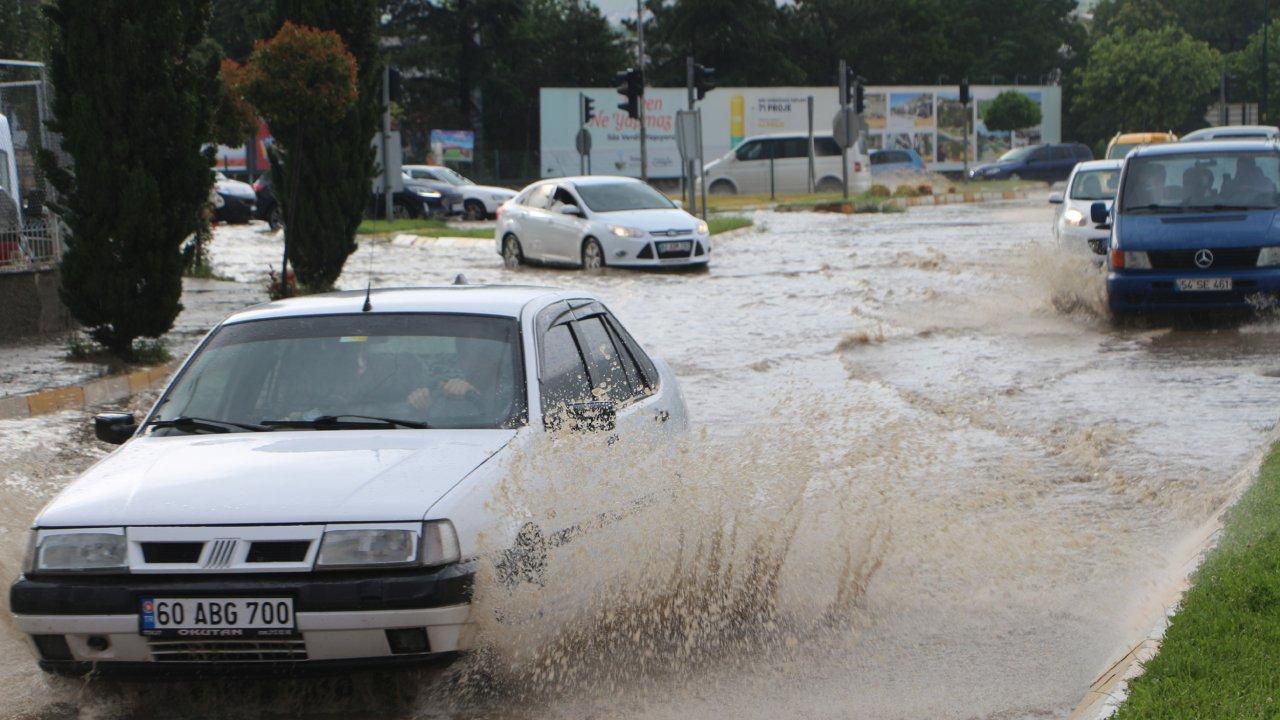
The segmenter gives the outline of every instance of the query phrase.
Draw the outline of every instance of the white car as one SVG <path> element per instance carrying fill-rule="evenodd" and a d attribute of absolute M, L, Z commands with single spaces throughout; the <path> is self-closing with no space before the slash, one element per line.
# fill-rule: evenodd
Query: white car
<path fill-rule="evenodd" d="M 1067 181 L 1065 194 L 1056 192 L 1050 195 L 1049 202 L 1059 206 L 1054 219 L 1054 236 L 1060 246 L 1073 251 L 1105 254 L 1105 246 L 1110 234 L 1109 230 L 1097 228 L 1090 218 L 1091 206 L 1096 202 L 1105 202 L 1109 209 L 1115 197 L 1124 160 L 1120 159 L 1081 162 L 1076 165 Z"/>
<path fill-rule="evenodd" d="M 1255 125 L 1240 125 L 1236 126 L 1220 126 L 1204 128 L 1191 132 L 1180 138 L 1179 142 L 1190 142 L 1220 140 L 1232 141 L 1245 140 L 1280 140 L 1280 128 L 1275 126 Z"/>
<path fill-rule="evenodd" d="M 462 196 L 461 211 L 466 220 L 482 220 L 495 216 L 499 207 L 516 195 L 516 191 L 503 187 L 479 185 L 449 168 L 441 166 L 425 165 L 403 165 L 402 169 L 405 175 L 414 180 L 439 182 L 449 184 Z"/>
<path fill-rule="evenodd" d="M 578 266 L 590 271 L 609 266 L 645 267 L 666 266 L 707 266 L 712 245 L 707 224 L 679 207 L 664 195 L 639 179 L 617 176 L 562 177 L 533 183 L 501 209 L 495 234 L 498 250 L 509 269 L 527 261 Z"/>
<path fill-rule="evenodd" d="M 804 133 L 775 133 L 747 138 L 723 157 L 705 164 L 704 181 L 710 194 L 762 194 L 770 192 L 772 175 L 772 189 L 778 193 L 803 193 L 808 191 L 808 135 Z M 840 148 L 828 130 L 814 135 L 814 189 L 818 192 L 829 193 L 840 192 L 843 187 Z M 861 139 L 848 153 L 850 189 L 852 193 L 863 193 L 871 187 L 870 163 Z"/>
<path fill-rule="evenodd" d="M 108 413 L 94 418 L 98 438 L 124 445 L 88 470 L 44 508 L 34 522 L 26 566 L 9 593 L 15 625 L 30 636 L 43 669 L 60 673 L 174 670 L 193 672 L 275 664 L 302 670 L 333 665 L 408 662 L 468 649 L 475 633 L 470 603 L 473 574 L 484 561 L 517 580 L 546 559 L 531 554 L 591 521 L 563 510 L 544 528 L 501 509 L 500 483 L 518 476 L 521 491 L 538 492 L 539 478 L 510 474 L 518 459 L 527 465 L 547 427 L 609 434 L 609 444 L 641 442 L 644 454 L 672 446 L 687 430 L 686 407 L 675 377 L 664 363 L 651 359 L 599 299 L 580 291 L 464 285 L 333 293 L 256 306 L 229 316 L 205 337 L 140 424 L 130 414 Z"/>

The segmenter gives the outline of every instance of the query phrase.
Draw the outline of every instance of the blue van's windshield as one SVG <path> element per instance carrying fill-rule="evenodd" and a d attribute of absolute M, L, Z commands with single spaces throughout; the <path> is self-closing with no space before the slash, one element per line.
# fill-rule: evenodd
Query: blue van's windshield
<path fill-rule="evenodd" d="M 1280 204 L 1280 152 L 1222 151 L 1139 157 L 1128 160 L 1122 192 L 1122 212 L 1153 213 L 1192 211 L 1221 211 L 1277 208 Z"/>

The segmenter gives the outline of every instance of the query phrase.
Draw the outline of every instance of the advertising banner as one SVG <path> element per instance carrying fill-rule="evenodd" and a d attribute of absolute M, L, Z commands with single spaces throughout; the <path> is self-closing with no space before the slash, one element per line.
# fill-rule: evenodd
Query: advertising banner
<path fill-rule="evenodd" d="M 436 163 L 451 162 L 472 162 L 473 158 L 475 142 L 474 132 L 467 130 L 445 130 L 433 129 L 430 133 L 430 146 Z"/>
<path fill-rule="evenodd" d="M 865 93 L 865 129 L 860 142 L 865 149 L 914 148 L 932 170 L 959 170 L 963 167 L 965 113 L 955 86 L 869 86 Z M 541 93 L 541 157 L 543 178 L 576 174 L 580 165 L 574 142 L 579 126 L 577 98 L 580 91 L 593 99 L 600 113 L 587 127 L 592 134 L 592 164 L 594 172 L 639 176 L 638 122 L 615 108 L 621 98 L 613 88 L 542 88 Z M 814 96 L 815 135 L 830 134 L 829 120 L 839 107 L 836 87 L 787 87 L 779 88 L 716 88 L 700 104 L 707 162 L 723 156 L 747 138 L 765 134 L 807 131 L 807 97 Z M 1061 88 L 1054 86 L 971 86 L 969 162 L 991 160 L 1011 148 L 1041 142 L 1058 142 L 1061 138 Z M 684 88 L 648 88 L 646 98 L 648 134 L 648 173 L 651 178 L 679 178 L 680 162 L 674 134 L 675 113 L 687 105 Z M 982 123 L 982 111 L 999 92 L 1011 89 L 1024 93 L 1040 104 L 1043 116 L 1042 125 L 1014 133 L 990 133 Z"/>

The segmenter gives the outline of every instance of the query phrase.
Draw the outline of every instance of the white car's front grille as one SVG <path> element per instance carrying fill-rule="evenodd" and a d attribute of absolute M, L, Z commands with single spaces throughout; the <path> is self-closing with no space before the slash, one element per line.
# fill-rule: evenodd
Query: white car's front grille
<path fill-rule="evenodd" d="M 650 236 L 661 237 L 678 237 L 693 234 L 693 229 L 689 228 L 690 229 L 676 229 L 658 230 L 650 231 Z"/>
<path fill-rule="evenodd" d="M 235 539 L 214 539 L 207 550 L 203 567 L 207 569 L 223 569 L 230 566 L 239 541 Z"/>
<path fill-rule="evenodd" d="M 234 663 L 257 662 L 301 661 L 308 659 L 305 641 L 300 637 L 285 637 L 283 638 L 187 639 L 148 638 L 148 643 L 153 660 L 157 662 L 225 662 Z"/>
<path fill-rule="evenodd" d="M 131 573 L 154 574 L 300 572 L 311 571 L 324 529 L 324 525 L 294 525 L 290 526 L 246 526 L 224 527 L 189 526 L 142 526 L 125 528 L 129 544 L 129 564 Z"/>

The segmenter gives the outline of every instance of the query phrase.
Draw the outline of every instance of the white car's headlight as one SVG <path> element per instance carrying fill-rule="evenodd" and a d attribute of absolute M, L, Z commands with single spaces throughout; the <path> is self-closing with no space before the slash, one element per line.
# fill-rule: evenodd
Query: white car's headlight
<path fill-rule="evenodd" d="M 705 235 L 709 233 L 709 229 L 708 224 L 704 221 L 699 221 L 696 227 L 696 232 L 701 235 Z"/>
<path fill-rule="evenodd" d="M 368 567 L 434 566 L 459 561 L 460 549 L 456 533 L 451 522 L 442 520 L 424 523 L 420 528 L 369 528 L 329 529 L 324 534 L 316 563 L 317 569 Z"/>
<path fill-rule="evenodd" d="M 491 193 L 489 197 L 492 201 L 499 202 L 504 202 L 514 197 L 514 195 L 498 193 Z"/>
<path fill-rule="evenodd" d="M 127 543 L 123 528 L 95 528 L 91 529 L 60 531 L 45 531 L 32 538 L 26 567 L 29 572 L 127 572 Z"/>
<path fill-rule="evenodd" d="M 1070 208 L 1063 213 L 1063 217 L 1066 224 L 1073 227 L 1084 227 L 1086 224 L 1086 218 L 1082 212 L 1074 208 Z"/>
<path fill-rule="evenodd" d="M 418 558 L 419 534 L 418 530 L 397 528 L 328 529 L 324 534 L 316 563 L 316 568 L 341 568 L 371 566 L 404 566 L 417 564 Z"/>
<path fill-rule="evenodd" d="M 609 228 L 611 233 L 619 237 L 638 238 L 645 236 L 645 231 L 633 228 L 623 226 L 611 225 Z"/>
<path fill-rule="evenodd" d="M 1260 267 L 1280 266 L 1280 246 L 1268 246 L 1262 248 L 1257 259 L 1256 265 Z"/>
<path fill-rule="evenodd" d="M 421 197 L 430 198 L 438 198 L 443 197 L 441 193 L 437 191 L 424 189 L 414 189 L 413 192 Z"/>

